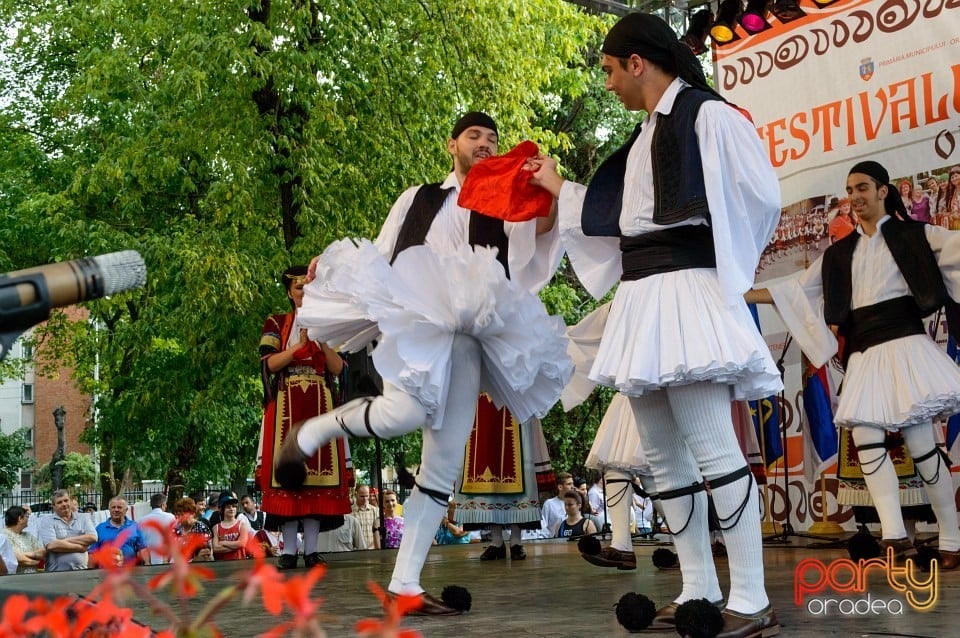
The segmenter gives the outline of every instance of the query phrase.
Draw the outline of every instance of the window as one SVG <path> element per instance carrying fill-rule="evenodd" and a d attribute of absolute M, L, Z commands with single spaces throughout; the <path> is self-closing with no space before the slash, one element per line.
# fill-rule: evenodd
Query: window
<path fill-rule="evenodd" d="M 27 444 L 28 449 L 34 446 L 34 427 L 25 427 L 20 430 Z"/>
<path fill-rule="evenodd" d="M 22 403 L 34 403 L 34 387 L 32 383 L 24 383 L 22 386 Z"/>
<path fill-rule="evenodd" d="M 20 483 L 22 490 L 33 490 L 32 479 L 32 471 L 21 471 Z"/>
<path fill-rule="evenodd" d="M 33 360 L 33 345 L 29 343 L 24 342 L 22 345 L 22 358 L 26 360 Z"/>

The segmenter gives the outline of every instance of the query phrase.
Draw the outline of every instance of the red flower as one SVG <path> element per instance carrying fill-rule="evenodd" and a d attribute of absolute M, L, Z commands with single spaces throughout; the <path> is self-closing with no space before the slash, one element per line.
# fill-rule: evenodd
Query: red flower
<path fill-rule="evenodd" d="M 409 612 L 420 608 L 422 604 L 422 597 L 415 595 L 391 595 L 381 589 L 377 584 L 370 582 L 367 586 L 376 597 L 380 600 L 385 612 L 384 620 L 372 619 L 362 619 L 355 624 L 355 631 L 360 636 L 368 636 L 380 638 L 423 638 L 417 630 L 399 628 L 402 618 Z"/>
<path fill-rule="evenodd" d="M 275 601 L 268 601 L 268 597 L 279 597 L 294 614 L 293 620 L 283 623 L 264 634 L 264 638 L 279 638 L 292 632 L 297 636 L 321 636 L 325 635 L 319 624 L 319 612 L 320 602 L 311 599 L 310 594 L 315 584 L 325 573 L 325 565 L 317 565 L 304 575 L 290 578 L 285 584 L 276 588 L 270 593 L 264 593 L 264 602 L 265 606 L 271 605 L 275 607 Z"/>

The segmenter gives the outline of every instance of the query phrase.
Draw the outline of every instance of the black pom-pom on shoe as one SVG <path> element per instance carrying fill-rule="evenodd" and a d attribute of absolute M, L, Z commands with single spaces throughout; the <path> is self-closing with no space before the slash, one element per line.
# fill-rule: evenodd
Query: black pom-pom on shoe
<path fill-rule="evenodd" d="M 662 570 L 671 570 L 679 568 L 678 558 L 677 554 L 670 550 L 665 548 L 657 548 L 652 555 L 652 561 L 655 567 Z"/>
<path fill-rule="evenodd" d="M 676 630 L 679 635 L 691 638 L 715 638 L 723 628 L 724 622 L 721 612 L 716 605 L 705 599 L 698 599 L 685 602 L 679 605 L 675 614 Z"/>
<path fill-rule="evenodd" d="M 448 606 L 461 612 L 468 612 L 472 606 L 472 597 L 469 591 L 463 587 L 455 585 L 449 585 L 444 588 L 441 593 L 441 600 Z"/>
<path fill-rule="evenodd" d="M 594 556 L 599 555 L 602 549 L 600 541 L 593 535 L 586 535 L 580 537 L 578 541 L 578 550 L 583 554 Z"/>
<path fill-rule="evenodd" d="M 878 541 L 865 527 L 861 527 L 859 531 L 847 541 L 847 548 L 849 556 L 852 561 L 856 562 L 862 559 L 869 559 L 881 556 L 882 551 Z"/>
<path fill-rule="evenodd" d="M 650 626 L 656 612 L 656 607 L 652 600 L 642 594 L 628 593 L 623 595 L 615 605 L 616 616 L 619 623 L 630 632 L 640 632 Z"/>
<path fill-rule="evenodd" d="M 299 429 L 298 423 L 288 433 L 281 446 L 274 463 L 274 475 L 277 481 L 284 490 L 295 490 L 301 488 L 307 479 L 307 470 L 305 464 L 307 458 L 299 447 L 296 435 Z"/>

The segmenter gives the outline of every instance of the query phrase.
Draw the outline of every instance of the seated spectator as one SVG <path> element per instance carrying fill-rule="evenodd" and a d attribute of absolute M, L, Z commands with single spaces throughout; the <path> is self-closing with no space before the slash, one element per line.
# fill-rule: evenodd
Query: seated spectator
<path fill-rule="evenodd" d="M 447 508 L 447 515 L 443 517 L 433 543 L 439 545 L 466 544 L 470 542 L 470 533 L 464 530 L 463 527 L 456 523 L 455 518 L 457 503 L 455 500 L 449 500 Z"/>
<path fill-rule="evenodd" d="M 266 514 L 260 508 L 250 495 L 244 495 L 240 500 L 241 514 L 246 518 L 250 525 L 250 529 L 255 532 L 264 529 L 266 521 Z"/>
<path fill-rule="evenodd" d="M 36 537 L 25 531 L 28 523 L 30 513 L 29 509 L 19 506 L 11 506 L 5 513 L 5 527 L 2 531 L 3 535 L 7 538 L 14 552 L 17 563 L 16 573 L 36 573 L 40 564 L 43 562 L 46 552 Z"/>
<path fill-rule="evenodd" d="M 40 524 L 39 540 L 46 550 L 45 572 L 70 571 L 88 569 L 88 548 L 97 541 L 96 531 L 89 517 L 79 515 L 74 508 L 74 502 L 67 490 L 61 489 L 54 492 L 51 498 L 53 509 L 53 515 L 43 517 Z"/>
<path fill-rule="evenodd" d="M 398 548 L 403 534 L 403 518 L 396 513 L 396 507 L 398 503 L 398 499 L 396 493 L 392 490 L 384 488 L 382 505 L 384 520 L 385 537 L 384 544 L 384 548 Z"/>
<path fill-rule="evenodd" d="M 597 529 L 593 522 L 583 516 L 582 512 L 583 508 L 582 498 L 578 492 L 574 490 L 569 490 L 563 496 L 564 505 L 566 516 L 560 524 L 557 534 L 557 538 L 575 538 L 581 536 L 597 533 Z"/>
<path fill-rule="evenodd" d="M 352 514 L 344 514 L 344 522 L 340 527 L 327 531 L 319 532 L 318 552 L 336 552 L 362 550 L 367 549 L 367 542 L 364 537 L 359 518 Z"/>
<path fill-rule="evenodd" d="M 557 532 L 564 517 L 564 511 L 563 495 L 574 489 L 573 479 L 572 475 L 566 472 L 560 472 L 556 474 L 557 496 L 551 498 L 544 501 L 542 508 L 541 523 L 541 533 L 543 538 L 552 538 L 557 536 Z"/>
<path fill-rule="evenodd" d="M 113 497 L 109 502 L 108 507 L 110 514 L 109 519 L 96 526 L 97 541 L 91 545 L 88 551 L 92 553 L 104 546 L 117 543 L 122 537 L 122 542 L 117 548 L 118 552 L 116 558 L 117 562 L 126 564 L 135 563 L 138 559 L 143 564 L 150 564 L 150 559 L 148 549 L 138 525 L 127 517 L 128 505 L 125 499 L 121 497 Z"/>
<path fill-rule="evenodd" d="M 208 561 L 213 560 L 212 547 L 212 532 L 206 521 L 199 517 L 199 507 L 192 498 L 182 498 L 174 503 L 173 512 L 178 521 L 174 528 L 176 535 L 184 539 L 193 535 L 199 535 L 204 538 L 205 543 L 193 551 L 193 555 L 187 558 L 191 561 Z"/>
<path fill-rule="evenodd" d="M 166 511 L 166 495 L 162 493 L 156 493 L 151 496 L 150 501 L 151 511 L 140 519 L 140 525 L 144 540 L 148 547 L 151 565 L 157 565 L 169 562 L 169 557 L 157 551 L 164 543 L 162 533 L 146 522 L 153 522 L 165 529 L 172 529 L 176 522 L 176 516 Z"/>
<path fill-rule="evenodd" d="M 249 525 L 237 518 L 238 510 L 238 501 L 231 492 L 222 492 L 219 501 L 219 516 L 221 520 L 213 526 L 213 552 L 215 560 L 239 560 L 247 557 L 246 549 L 250 536 Z"/>

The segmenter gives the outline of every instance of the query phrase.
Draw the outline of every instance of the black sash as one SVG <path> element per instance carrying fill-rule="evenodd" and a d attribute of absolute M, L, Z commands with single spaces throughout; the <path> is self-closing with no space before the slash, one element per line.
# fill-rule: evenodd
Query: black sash
<path fill-rule="evenodd" d="M 843 356 L 844 366 L 852 353 L 865 351 L 871 347 L 903 337 L 925 333 L 922 320 L 923 315 L 912 296 L 904 296 L 852 310 L 849 325 L 845 335 L 846 339 Z"/>
<path fill-rule="evenodd" d="M 620 236 L 622 268 L 621 281 L 633 281 L 657 274 L 693 268 L 716 268 L 716 260 L 711 227 L 700 225 L 687 225 L 630 237 Z"/>

